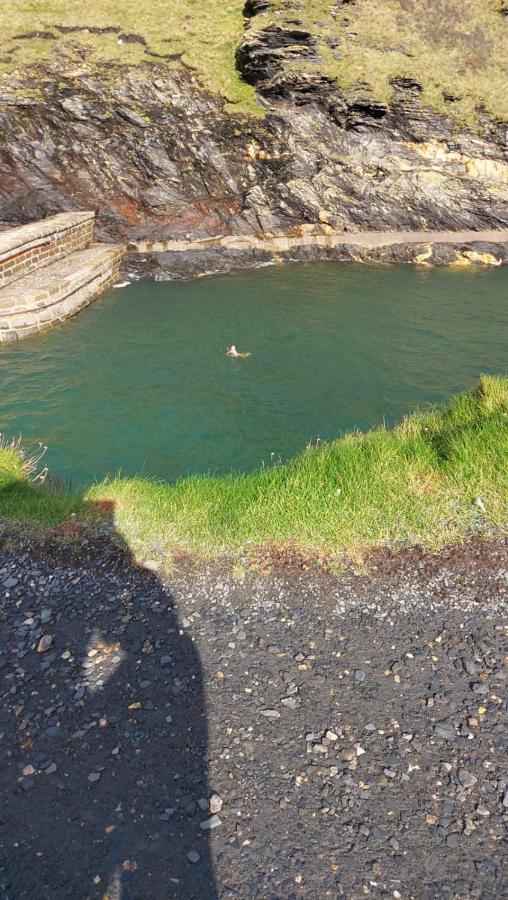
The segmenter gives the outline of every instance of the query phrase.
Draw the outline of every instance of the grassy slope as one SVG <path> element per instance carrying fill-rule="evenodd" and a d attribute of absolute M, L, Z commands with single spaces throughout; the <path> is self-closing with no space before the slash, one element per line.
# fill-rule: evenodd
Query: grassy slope
<path fill-rule="evenodd" d="M 115 501 L 115 526 L 137 552 L 164 554 L 176 545 L 208 555 L 268 542 L 293 542 L 330 553 L 385 542 L 408 541 L 434 547 L 464 538 L 480 519 L 488 527 L 505 528 L 508 524 L 508 379 L 483 376 L 476 391 L 454 398 L 448 409 L 423 411 L 405 419 L 398 427 L 348 435 L 332 443 L 307 450 L 287 464 L 247 474 L 219 478 L 191 477 L 172 485 L 137 479 L 115 480 L 92 488 L 84 497 L 71 497 L 34 488 L 24 478 L 16 454 L 0 451 L 0 516 L 23 522 L 55 524 L 74 512 L 83 517 L 94 517 L 88 501 L 109 498 Z M 477 497 L 484 505 L 484 512 L 477 506 Z"/>
<path fill-rule="evenodd" d="M 476 119 L 476 107 L 482 103 L 491 115 L 503 119 L 508 119 L 508 95 L 506 89 L 508 78 L 508 20 L 501 15 L 502 0 L 357 0 L 354 5 L 347 4 L 336 11 L 329 0 L 304 0 L 302 20 L 317 39 L 319 52 L 324 61 L 318 68 L 336 79 L 345 90 L 356 90 L 364 83 L 366 92 L 383 101 L 389 101 L 392 93 L 391 80 L 400 76 L 413 78 L 423 86 L 422 103 L 470 124 Z M 256 27 L 263 27 L 262 18 L 291 19 L 291 13 L 285 9 L 284 0 L 276 0 L 279 12 L 256 19 Z M 299 65 L 312 72 L 312 62 Z M 453 97 L 453 103 L 445 99 L 445 94 Z"/>
<path fill-rule="evenodd" d="M 389 81 L 397 76 L 410 76 L 423 84 L 423 102 L 464 122 L 474 123 L 477 106 L 482 103 L 493 116 L 508 119 L 508 54 L 506 50 L 508 19 L 499 13 L 505 0 L 360 0 L 338 8 L 331 0 L 303 0 L 299 3 L 273 0 L 275 10 L 252 19 L 253 29 L 297 18 L 317 37 L 320 61 L 294 64 L 310 71 L 321 70 L 332 76 L 347 90 L 360 88 L 380 100 L 389 100 L 392 89 Z M 50 55 L 56 43 L 86 44 L 96 57 L 135 64 L 143 59 L 154 59 L 149 54 L 183 53 L 183 60 L 195 68 L 204 85 L 226 97 L 238 109 L 259 113 L 253 90 L 241 82 L 235 70 L 234 51 L 243 34 L 243 0 L 155 0 L 142 6 L 135 0 L 96 0 L 87 6 L 78 0 L 11 0 L 0 4 L 0 70 L 8 70 Z M 58 25 L 104 28 L 112 25 L 145 38 L 149 52 L 139 43 L 118 43 L 118 35 L 73 34 L 62 37 L 54 28 Z M 18 36 L 39 30 L 50 30 L 56 38 L 31 37 L 25 41 Z M 445 99 L 445 94 L 455 97 L 453 103 Z"/>
<path fill-rule="evenodd" d="M 93 58 L 134 65 L 147 60 L 156 61 L 158 55 L 183 54 L 183 61 L 194 68 L 205 87 L 225 97 L 235 108 L 251 112 L 259 112 L 253 89 L 241 81 L 235 69 L 235 49 L 240 40 L 244 25 L 242 0 L 152 0 L 144 4 L 134 0 L 98 0 L 85 4 L 79 0 L 7 0 L 0 4 L 0 71 L 8 71 L 51 56 L 56 46 L 71 45 L 88 48 Z M 125 34 L 141 36 L 146 42 L 146 48 L 139 42 L 120 42 L 117 33 L 95 34 L 84 31 L 61 35 L 56 26 L 102 29 L 118 26 Z M 50 32 L 54 37 L 32 35 L 37 31 Z M 31 35 L 27 40 L 19 37 L 25 34 Z"/>

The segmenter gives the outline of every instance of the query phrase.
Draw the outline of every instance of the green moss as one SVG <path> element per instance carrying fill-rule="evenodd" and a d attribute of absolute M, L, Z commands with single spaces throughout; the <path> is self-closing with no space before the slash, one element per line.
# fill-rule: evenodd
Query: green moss
<path fill-rule="evenodd" d="M 508 378 L 483 377 L 475 391 L 455 398 L 447 408 L 416 413 L 391 430 L 380 428 L 367 433 L 354 433 L 336 441 L 307 450 L 285 465 L 227 477 L 190 477 L 171 485 L 141 478 L 115 479 L 93 487 L 81 497 L 52 492 L 31 485 L 26 479 L 14 454 L 0 451 L 0 516 L 19 522 L 52 526 L 74 512 L 83 517 L 94 517 L 91 501 L 110 500 L 115 511 L 115 526 L 128 543 L 148 554 L 156 548 L 170 553 L 173 546 L 187 548 L 205 556 L 271 542 L 297 542 L 302 546 L 334 554 L 347 549 L 404 541 L 434 548 L 466 537 L 477 525 L 508 530 Z"/>

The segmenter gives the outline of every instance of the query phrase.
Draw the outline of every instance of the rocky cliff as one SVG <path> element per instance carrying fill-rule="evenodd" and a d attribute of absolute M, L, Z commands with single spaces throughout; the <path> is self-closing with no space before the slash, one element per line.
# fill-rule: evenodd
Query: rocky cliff
<path fill-rule="evenodd" d="M 390 103 L 378 101 L 366 90 L 345 91 L 317 65 L 312 69 L 299 64 L 316 57 L 316 38 L 298 22 L 298 4 L 293 2 L 290 25 L 253 26 L 253 20 L 269 12 L 271 0 L 247 0 L 245 32 L 235 58 L 243 78 L 255 86 L 266 114 L 257 117 L 230 113 L 220 97 L 206 91 L 188 67 L 170 68 L 161 60 L 132 67 L 90 62 L 83 50 L 70 51 L 4 76 L 0 81 L 0 218 L 4 223 L 23 222 L 68 209 L 97 209 L 100 238 L 107 240 L 153 240 L 223 234 L 270 234 L 290 232 L 307 223 L 319 223 L 337 230 L 478 229 L 508 226 L 508 188 L 507 123 L 495 120 L 479 108 L 476 128 L 459 127 L 452 117 L 423 105 L 419 82 L 401 77 L 393 80 Z"/>

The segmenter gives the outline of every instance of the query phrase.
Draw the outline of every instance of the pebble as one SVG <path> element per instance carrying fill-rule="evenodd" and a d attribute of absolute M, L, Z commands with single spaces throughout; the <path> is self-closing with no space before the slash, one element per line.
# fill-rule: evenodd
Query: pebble
<path fill-rule="evenodd" d="M 210 812 L 213 814 L 220 812 L 223 806 L 223 801 L 221 797 L 217 794 L 213 794 L 210 798 L 209 805 Z"/>
<path fill-rule="evenodd" d="M 293 696 L 285 697 L 280 700 L 281 704 L 287 708 L 294 710 L 301 704 L 298 698 Z"/>
<path fill-rule="evenodd" d="M 477 784 L 478 779 L 472 774 L 465 769 L 461 769 L 458 773 L 458 779 L 462 786 L 467 788 L 472 787 Z"/>
<path fill-rule="evenodd" d="M 200 822 L 200 827 L 203 831 L 207 831 L 212 830 L 222 825 L 222 821 L 218 815 L 213 815 L 207 819 Z"/>
<path fill-rule="evenodd" d="M 37 652 L 42 654 L 48 651 L 51 647 L 53 643 L 53 636 L 49 634 L 45 634 L 40 640 L 37 647 Z"/>
<path fill-rule="evenodd" d="M 441 723 L 435 726 L 435 730 L 436 734 L 446 740 L 451 741 L 455 740 L 456 736 L 455 728 L 451 725 L 446 723 Z"/>

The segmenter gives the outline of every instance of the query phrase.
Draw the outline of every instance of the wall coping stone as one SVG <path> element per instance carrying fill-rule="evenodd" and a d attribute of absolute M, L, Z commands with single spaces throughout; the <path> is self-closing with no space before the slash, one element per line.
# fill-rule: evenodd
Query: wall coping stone
<path fill-rule="evenodd" d="M 25 246 L 66 231 L 79 225 L 94 221 L 96 215 L 92 210 L 82 212 L 75 212 L 61 213 L 36 222 L 30 223 L 0 232 L 0 267 L 4 258 L 9 256 L 15 251 L 19 251 Z"/>

